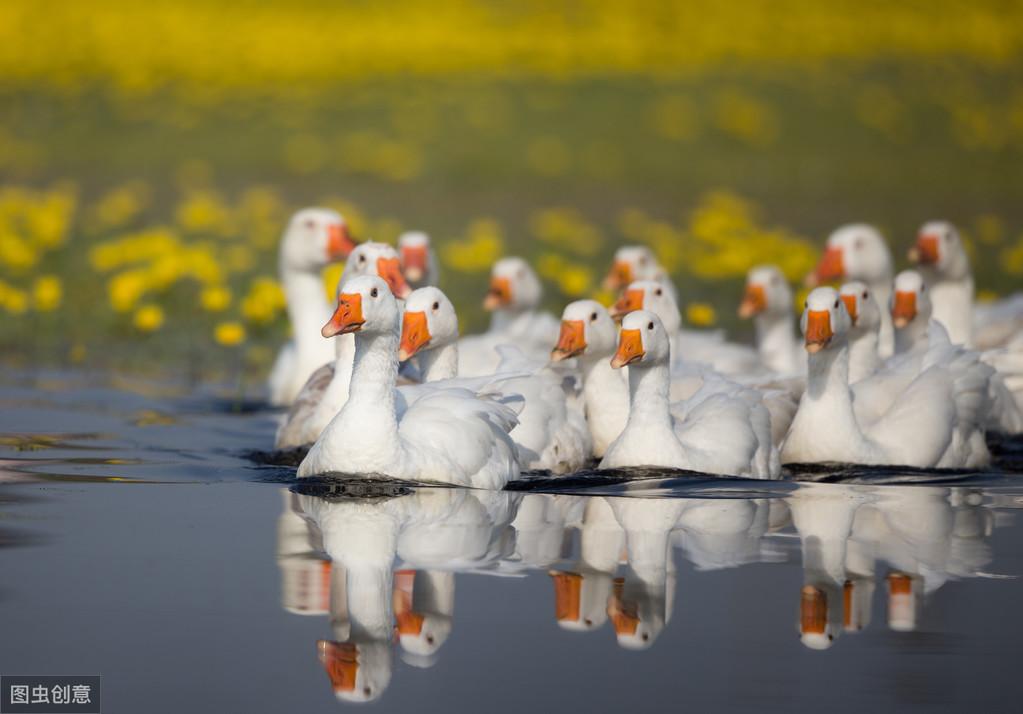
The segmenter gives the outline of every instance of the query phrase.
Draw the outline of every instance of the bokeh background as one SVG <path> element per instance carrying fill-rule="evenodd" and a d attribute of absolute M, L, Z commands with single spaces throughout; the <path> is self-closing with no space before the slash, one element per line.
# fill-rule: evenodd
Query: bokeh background
<path fill-rule="evenodd" d="M 923 220 L 948 217 L 961 227 L 972 251 L 983 298 L 1020 285 L 1023 261 L 1023 3 L 1007 0 L 903 2 L 870 0 L 485 2 L 481 0 L 247 1 L 5 0 L 0 4 L 0 348 L 5 363 L 252 377 L 264 372 L 288 329 L 276 275 L 276 244 L 290 211 L 309 204 L 339 208 L 359 236 L 392 242 L 404 228 L 429 231 L 443 262 L 443 282 L 469 331 L 486 323 L 479 306 L 491 262 L 505 253 L 528 256 L 546 282 L 548 307 L 557 312 L 567 300 L 597 294 L 614 247 L 627 241 L 651 244 L 680 284 L 686 317 L 694 325 L 721 325 L 740 337 L 748 329 L 733 316 L 745 271 L 756 262 L 778 262 L 794 282 L 811 266 L 827 233 L 841 222 L 867 220 L 882 227 L 900 258 Z M 324 276 L 330 291 L 340 268 Z"/>

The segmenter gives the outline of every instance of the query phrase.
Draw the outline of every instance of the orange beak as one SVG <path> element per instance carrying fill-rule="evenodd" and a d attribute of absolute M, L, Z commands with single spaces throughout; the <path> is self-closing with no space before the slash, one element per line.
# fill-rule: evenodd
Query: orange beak
<path fill-rule="evenodd" d="M 321 330 L 322 337 L 329 338 L 339 334 L 346 334 L 358 331 L 364 323 L 361 304 L 361 294 L 357 293 L 349 294 L 341 293 L 338 299 L 338 306 L 330 319 Z"/>
<path fill-rule="evenodd" d="M 642 344 L 641 330 L 636 329 L 622 330 L 620 334 L 618 348 L 611 362 L 611 366 L 615 368 L 620 368 L 642 359 L 645 354 Z"/>
<path fill-rule="evenodd" d="M 807 315 L 807 324 L 805 336 L 805 348 L 808 353 L 813 354 L 818 352 L 829 344 L 833 336 L 830 321 L 830 313 L 827 311 L 816 311 L 810 310 Z"/>
<path fill-rule="evenodd" d="M 762 285 L 752 284 L 748 284 L 746 287 L 743 301 L 740 305 L 738 312 L 740 318 L 748 319 L 766 310 L 767 304 L 766 294 Z"/>
<path fill-rule="evenodd" d="M 887 577 L 888 585 L 890 594 L 895 595 L 912 595 L 913 589 L 912 579 L 908 576 L 902 573 L 890 573 Z"/>
<path fill-rule="evenodd" d="M 911 261 L 923 264 L 934 264 L 938 263 L 940 259 L 939 250 L 939 240 L 938 236 L 926 234 L 920 234 L 917 239 L 916 245 L 909 251 L 909 257 Z"/>
<path fill-rule="evenodd" d="M 483 304 L 485 310 L 492 311 L 510 305 L 512 300 L 512 293 L 511 284 L 508 278 L 500 277 L 491 277 L 490 287 Z"/>
<path fill-rule="evenodd" d="M 428 344 L 431 338 L 425 312 L 419 311 L 415 312 L 405 312 L 403 317 L 401 338 L 398 355 L 399 361 L 406 361 Z"/>
<path fill-rule="evenodd" d="M 550 575 L 554 581 L 555 593 L 556 618 L 558 622 L 577 622 L 580 618 L 581 608 L 580 604 L 581 594 L 582 576 L 576 573 L 551 571 Z"/>
<path fill-rule="evenodd" d="M 626 289 L 611 309 L 611 317 L 618 321 L 628 313 L 643 308 L 644 300 L 644 291 L 637 289 Z"/>
<path fill-rule="evenodd" d="M 807 277 L 806 283 L 810 287 L 823 283 L 834 281 L 842 278 L 845 274 L 843 255 L 842 249 L 838 247 L 827 247 L 814 272 Z"/>
<path fill-rule="evenodd" d="M 858 305 L 856 295 L 848 295 L 842 294 L 841 298 L 852 321 L 852 325 L 856 325 L 858 318 Z"/>
<path fill-rule="evenodd" d="M 358 659 L 358 653 L 356 645 L 349 643 L 338 643 L 320 639 L 317 644 L 319 660 L 327 673 L 335 692 L 345 691 L 349 692 L 354 691 L 359 666 Z"/>
<path fill-rule="evenodd" d="M 635 608 L 627 606 L 623 601 L 621 597 L 624 585 L 624 581 L 620 578 L 616 578 L 614 582 L 613 593 L 608 605 L 607 614 L 612 621 L 616 636 L 629 635 L 634 635 L 637 631 L 640 620 L 635 612 Z"/>
<path fill-rule="evenodd" d="M 917 316 L 916 301 L 916 294 L 912 292 L 896 291 L 894 298 L 892 310 L 893 324 L 898 328 L 904 328 Z"/>
<path fill-rule="evenodd" d="M 395 614 L 397 634 L 417 636 L 421 634 L 422 629 L 425 619 L 423 615 L 412 611 L 414 586 L 416 574 L 415 570 L 397 570 L 394 576 L 394 587 L 392 599 L 392 604 Z"/>
<path fill-rule="evenodd" d="M 401 271 L 400 263 L 398 258 L 378 258 L 377 263 L 377 272 L 379 277 L 386 281 L 392 293 L 398 298 L 405 298 L 411 292 L 411 288 L 406 281 Z"/>
<path fill-rule="evenodd" d="M 327 250 L 329 261 L 335 261 L 347 258 L 350 253 L 354 250 L 356 244 L 350 235 L 346 224 L 341 223 L 337 224 L 332 224 L 328 226 L 328 241 Z"/>
<path fill-rule="evenodd" d="M 585 327 L 583 320 L 563 320 L 561 324 L 559 338 L 557 343 L 551 354 L 551 361 L 561 361 L 581 354 L 586 350 Z"/>
<path fill-rule="evenodd" d="M 619 290 L 630 284 L 633 280 L 633 270 L 629 263 L 622 261 L 615 261 L 604 281 L 604 288 L 608 290 Z"/>
<path fill-rule="evenodd" d="M 423 278 L 427 271 L 429 259 L 428 254 L 428 250 L 426 246 L 407 246 L 401 248 L 401 260 L 404 273 L 408 280 L 415 282 Z"/>
<path fill-rule="evenodd" d="M 800 629 L 802 634 L 812 634 L 825 635 L 827 625 L 827 596 L 825 592 L 807 584 L 802 588 L 800 608 Z"/>

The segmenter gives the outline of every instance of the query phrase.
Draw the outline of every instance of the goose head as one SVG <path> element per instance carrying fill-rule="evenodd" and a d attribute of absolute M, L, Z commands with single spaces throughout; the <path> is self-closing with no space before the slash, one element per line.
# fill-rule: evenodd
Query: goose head
<path fill-rule="evenodd" d="M 654 279 L 664 273 L 651 249 L 645 246 L 634 245 L 619 247 L 614 256 L 612 266 L 603 283 L 605 289 L 615 291 L 621 290 L 636 280 Z"/>
<path fill-rule="evenodd" d="M 484 309 L 491 311 L 501 310 L 520 311 L 531 310 L 538 307 L 542 298 L 542 286 L 536 274 L 525 260 L 519 257 L 508 257 L 495 262 L 491 272 L 490 287 L 483 304 Z"/>
<path fill-rule="evenodd" d="M 834 607 L 835 603 L 828 601 L 836 595 L 827 589 L 808 584 L 803 586 L 801 593 L 799 630 L 801 642 L 808 648 L 818 650 L 824 650 L 831 647 L 835 638 L 835 628 L 829 615 L 829 606 Z"/>
<path fill-rule="evenodd" d="M 551 354 L 551 361 L 560 361 L 574 357 L 587 357 L 591 359 L 602 359 L 610 357 L 615 351 L 617 340 L 617 327 L 604 305 L 592 300 L 579 300 L 569 304 L 563 311 L 559 339 Z"/>
<path fill-rule="evenodd" d="M 410 231 L 404 233 L 399 237 L 398 242 L 402 268 L 405 276 L 410 283 L 418 283 L 430 274 L 432 256 L 430 248 L 430 237 L 423 231 Z"/>
<path fill-rule="evenodd" d="M 894 326 L 898 329 L 903 329 L 914 323 L 926 325 L 930 321 L 932 308 L 927 291 L 927 286 L 920 273 L 914 270 L 906 270 L 898 274 L 895 279 L 890 308 Z"/>
<path fill-rule="evenodd" d="M 549 574 L 553 581 L 555 594 L 555 617 L 560 628 L 571 631 L 590 631 L 600 628 L 607 620 L 608 601 L 612 591 L 612 578 L 610 574 L 598 572 L 572 572 L 551 570 Z"/>
<path fill-rule="evenodd" d="M 369 335 L 392 334 L 397 332 L 400 311 L 397 301 L 384 280 L 375 276 L 361 276 L 347 280 L 339 287 L 337 307 L 330 319 L 321 330 L 321 334 L 327 338 L 342 334 L 357 333 Z"/>
<path fill-rule="evenodd" d="M 857 280 L 843 284 L 839 293 L 849 315 L 853 327 L 858 333 L 875 332 L 879 329 L 881 322 L 881 315 L 880 308 L 869 287 L 864 283 Z"/>
<path fill-rule="evenodd" d="M 624 316 L 635 310 L 646 310 L 656 314 L 669 334 L 676 334 L 681 327 L 681 317 L 677 304 L 672 296 L 662 283 L 652 280 L 639 280 L 629 284 L 611 310 L 611 316 L 620 323 Z"/>
<path fill-rule="evenodd" d="M 807 276 L 806 283 L 810 287 L 843 279 L 861 280 L 874 284 L 888 279 L 891 274 L 892 258 L 883 237 L 878 229 L 868 224 L 850 224 L 837 229 L 828 238 L 824 253 L 815 270 Z"/>
<path fill-rule="evenodd" d="M 435 287 L 425 287 L 413 291 L 407 298 L 402 319 L 402 329 L 398 360 L 405 361 L 421 350 L 433 349 L 454 343 L 458 338 L 458 322 L 454 306 L 442 291 Z"/>
<path fill-rule="evenodd" d="M 780 269 L 773 265 L 753 267 L 748 273 L 744 297 L 738 311 L 739 318 L 750 318 L 760 314 L 783 315 L 791 314 L 792 296 L 791 290 Z"/>
<path fill-rule="evenodd" d="M 402 298 L 406 297 L 411 290 L 403 275 L 398 254 L 392 246 L 383 243 L 373 242 L 366 242 L 359 245 L 352 251 L 347 260 L 341 282 L 360 276 L 377 276 L 386 281 L 390 291 L 397 297 Z"/>
<path fill-rule="evenodd" d="M 306 208 L 297 212 L 291 217 L 281 243 L 281 260 L 283 264 L 295 270 L 310 271 L 318 271 L 327 264 L 344 259 L 355 249 L 356 245 L 342 216 L 335 211 L 323 208 Z"/>
<path fill-rule="evenodd" d="M 623 320 L 617 349 L 611 361 L 612 367 L 619 368 L 633 364 L 667 364 L 670 359 L 670 343 L 668 335 L 660 319 L 654 313 L 644 310 L 637 310 L 626 315 Z"/>
<path fill-rule="evenodd" d="M 372 642 L 360 643 L 319 640 L 317 644 L 318 657 L 330 680 L 335 696 L 339 701 L 360 702 L 367 702 L 379 698 L 390 683 L 392 669 L 389 642 Z"/>
<path fill-rule="evenodd" d="M 815 354 L 831 346 L 835 340 L 846 336 L 852 326 L 852 321 L 844 303 L 835 289 L 827 287 L 813 289 L 807 298 L 801 320 L 801 329 L 805 337 L 805 348 L 808 353 Z"/>
<path fill-rule="evenodd" d="M 923 225 L 918 232 L 916 243 L 910 250 L 908 256 L 911 262 L 930 268 L 940 275 L 952 278 L 964 277 L 969 272 L 969 260 L 959 233 L 955 226 L 947 221 L 931 221 Z"/>

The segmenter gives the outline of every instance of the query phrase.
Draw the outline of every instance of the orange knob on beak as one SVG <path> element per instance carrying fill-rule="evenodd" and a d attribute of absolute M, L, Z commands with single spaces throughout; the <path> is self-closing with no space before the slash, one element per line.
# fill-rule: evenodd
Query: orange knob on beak
<path fill-rule="evenodd" d="M 838 247 L 827 247 L 814 272 L 807 276 L 806 283 L 810 288 L 819 284 L 837 280 L 843 277 L 845 273 L 843 254 L 842 248 Z"/>
<path fill-rule="evenodd" d="M 585 327 L 583 320 L 562 320 L 558 342 L 551 354 L 551 361 L 561 361 L 581 354 L 586 350 Z"/>
<path fill-rule="evenodd" d="M 916 300 L 916 295 L 914 292 L 900 291 L 896 291 L 893 302 L 892 311 L 893 322 L 896 327 L 901 329 L 907 326 L 917 315 Z"/>
<path fill-rule="evenodd" d="M 512 301 L 512 290 L 510 281 L 507 277 L 491 277 L 490 287 L 483 304 L 484 309 L 490 311 L 509 306 Z"/>
<path fill-rule="evenodd" d="M 420 311 L 416 312 L 405 312 L 403 316 L 401 338 L 398 356 L 399 361 L 406 361 L 428 344 L 431 338 L 425 312 Z"/>
<path fill-rule="evenodd" d="M 420 280 L 427 272 L 429 259 L 428 254 L 428 250 L 426 246 L 406 246 L 401 248 L 401 260 L 405 275 L 407 279 L 414 282 Z"/>
<path fill-rule="evenodd" d="M 800 608 L 800 629 L 802 634 L 810 634 L 825 635 L 827 626 L 827 595 L 822 589 L 807 585 L 802 588 Z"/>
<path fill-rule="evenodd" d="M 351 643 L 341 643 L 324 640 L 319 640 L 317 644 L 318 652 L 318 657 L 328 676 L 335 692 L 349 692 L 354 691 L 359 667 L 357 646 Z"/>
<path fill-rule="evenodd" d="M 756 284 L 748 284 L 746 287 L 743 301 L 740 305 L 738 312 L 739 317 L 744 319 L 752 317 L 763 312 L 767 307 L 767 303 L 766 294 L 763 286 Z"/>
<path fill-rule="evenodd" d="M 362 314 L 361 293 L 340 293 L 338 300 L 338 306 L 330 319 L 321 330 L 322 337 L 329 338 L 339 334 L 346 334 L 356 332 L 361 328 L 365 321 Z"/>
<path fill-rule="evenodd" d="M 909 252 L 909 256 L 910 260 L 923 264 L 936 264 L 940 261 L 939 246 L 939 240 L 938 236 L 923 233 L 918 236 L 916 244 Z"/>
<path fill-rule="evenodd" d="M 328 240 L 327 251 L 329 260 L 334 261 L 344 259 L 354 250 L 356 244 L 350 235 L 346 224 L 342 223 L 328 225 Z"/>
<path fill-rule="evenodd" d="M 840 296 L 843 303 L 844 303 L 847 311 L 850 316 L 853 325 L 856 325 L 858 318 L 858 308 L 857 297 L 854 295 L 848 295 L 844 294 Z"/>
<path fill-rule="evenodd" d="M 384 258 L 382 257 L 377 259 L 377 272 L 379 277 L 386 281 L 392 293 L 399 298 L 405 298 L 411 291 L 410 287 L 403 276 L 398 258 Z"/>
<path fill-rule="evenodd" d="M 615 368 L 620 368 L 642 359 L 645 354 L 642 342 L 641 330 L 637 329 L 629 329 L 627 330 L 622 330 L 620 334 L 618 348 L 611 361 L 611 366 Z"/>
<path fill-rule="evenodd" d="M 626 289 L 611 309 L 611 315 L 615 320 L 619 321 L 628 313 L 643 308 L 644 300 L 644 291 L 637 289 Z"/>
<path fill-rule="evenodd" d="M 618 290 L 630 284 L 633 280 L 633 272 L 630 264 L 623 261 L 615 261 L 604 281 L 604 288 L 608 290 Z"/>
<path fill-rule="evenodd" d="M 551 571 L 550 575 L 554 581 L 555 595 L 556 621 L 561 622 L 579 622 L 581 614 L 581 589 L 583 576 L 576 573 Z"/>
<path fill-rule="evenodd" d="M 810 310 L 807 314 L 807 321 L 805 337 L 805 348 L 808 353 L 813 354 L 817 353 L 829 344 L 833 336 L 830 321 L 830 314 L 827 310 L 819 311 Z"/>

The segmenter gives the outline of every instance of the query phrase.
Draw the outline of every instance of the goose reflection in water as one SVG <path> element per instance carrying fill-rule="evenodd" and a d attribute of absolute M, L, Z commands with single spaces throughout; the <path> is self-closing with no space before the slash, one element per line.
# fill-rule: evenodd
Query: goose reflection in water
<path fill-rule="evenodd" d="M 553 585 L 556 624 L 563 630 L 582 633 L 610 627 L 618 646 L 635 651 L 652 647 L 672 619 L 677 578 L 676 551 L 698 571 L 734 568 L 757 562 L 802 564 L 797 625 L 801 642 L 810 649 L 830 649 L 842 633 L 857 633 L 871 626 L 874 593 L 879 587 L 887 598 L 887 626 L 898 632 L 918 629 L 927 598 L 951 579 L 983 576 L 992 556 L 988 540 L 997 522 L 981 490 L 955 487 L 801 484 L 772 498 L 666 498 L 527 494 L 450 489 L 393 489 L 383 496 L 342 497 L 286 493 L 278 527 L 278 555 L 284 609 L 299 615 L 329 615 L 333 637 L 317 642 L 318 655 L 337 698 L 347 701 L 377 700 L 391 683 L 395 651 L 409 666 L 431 667 L 454 628 L 456 572 L 510 576 L 547 571 Z"/>

